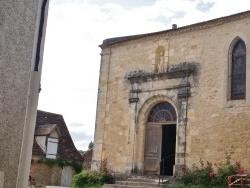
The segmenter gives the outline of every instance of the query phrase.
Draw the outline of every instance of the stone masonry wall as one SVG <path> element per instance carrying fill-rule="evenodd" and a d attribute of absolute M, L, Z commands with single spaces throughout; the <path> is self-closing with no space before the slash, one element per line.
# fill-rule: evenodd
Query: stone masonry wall
<path fill-rule="evenodd" d="M 180 160 L 176 159 L 176 163 L 185 164 L 189 166 L 202 160 L 213 162 L 224 161 L 226 152 L 230 154 L 232 161 L 240 161 L 246 170 L 250 171 L 250 141 L 249 137 L 250 133 L 250 86 L 247 81 L 247 89 L 246 100 L 238 100 L 232 101 L 228 100 L 228 65 L 228 57 L 230 46 L 235 38 L 240 37 L 247 45 L 247 56 L 250 57 L 249 47 L 250 41 L 249 25 L 250 21 L 249 17 L 239 20 L 226 23 L 209 28 L 180 33 L 162 33 L 107 46 L 103 46 L 101 63 L 95 141 L 95 145 L 93 155 L 92 168 L 99 164 L 102 159 L 107 158 L 110 166 L 115 172 L 125 172 L 130 173 L 135 163 L 143 170 L 145 129 L 146 123 L 145 118 L 152 105 L 165 100 L 172 103 L 178 113 L 177 130 L 177 137 L 181 144 L 177 145 L 177 154 L 180 154 Z M 168 68 L 184 62 L 194 63 L 197 69 L 188 78 L 159 79 L 133 84 L 126 79 L 131 72 L 138 70 L 149 72 L 155 72 L 155 54 L 158 46 L 163 46 L 165 50 L 165 58 Z M 178 96 L 180 90 L 176 87 L 187 83 L 190 96 L 180 103 Z M 138 119 L 140 110 L 151 98 L 155 98 L 145 111 L 144 118 Z M 131 96 L 130 90 L 143 90 L 134 94 L 134 98 L 138 98 L 138 102 L 128 103 Z M 250 80 L 250 65 L 247 59 L 247 80 Z"/>
<path fill-rule="evenodd" d="M 33 172 L 32 172 L 34 176 L 33 177 L 35 180 L 36 185 L 41 185 L 45 186 L 47 185 L 56 186 L 60 186 L 61 184 L 61 182 L 62 168 L 58 166 L 49 167 L 49 166 L 42 164 L 35 164 L 35 168 L 33 164 L 31 168 L 32 170 L 33 168 Z"/>

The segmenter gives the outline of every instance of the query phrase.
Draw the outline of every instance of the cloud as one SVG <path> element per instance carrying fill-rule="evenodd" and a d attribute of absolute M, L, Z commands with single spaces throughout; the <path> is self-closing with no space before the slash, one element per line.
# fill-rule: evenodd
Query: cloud
<path fill-rule="evenodd" d="M 216 2 L 206 2 L 206 3 L 202 1 L 201 1 L 197 4 L 196 8 L 201 11 L 204 12 L 209 11 L 209 9 L 211 9 L 215 3 Z"/>
<path fill-rule="evenodd" d="M 82 150 L 86 151 L 88 148 L 89 143 L 92 141 L 94 141 L 94 137 L 93 135 L 89 135 L 85 132 L 70 132 L 70 134 L 73 140 L 75 145 L 78 150 Z"/>
<path fill-rule="evenodd" d="M 133 2 L 129 1 L 119 0 L 112 0 L 113 5 L 114 4 L 124 7 L 126 9 L 132 9 L 136 7 L 148 6 L 152 5 L 157 1 L 155 0 L 150 0 L 144 1 L 146 0 L 133 0 Z M 89 0 L 88 2 L 91 4 L 95 4 L 102 5 L 109 4 L 111 1 L 109 0 Z"/>

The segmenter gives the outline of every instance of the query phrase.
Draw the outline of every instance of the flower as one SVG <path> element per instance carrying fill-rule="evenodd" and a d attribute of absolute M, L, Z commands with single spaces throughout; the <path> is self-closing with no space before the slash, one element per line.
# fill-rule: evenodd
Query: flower
<path fill-rule="evenodd" d="M 183 165 L 180 167 L 182 171 L 185 171 L 186 169 L 187 168 Z"/>
<path fill-rule="evenodd" d="M 210 172 L 209 175 L 210 178 L 215 178 L 216 176 L 214 172 Z"/>
<path fill-rule="evenodd" d="M 242 168 L 237 171 L 241 174 L 245 173 L 244 172 L 244 168 L 243 170 Z"/>

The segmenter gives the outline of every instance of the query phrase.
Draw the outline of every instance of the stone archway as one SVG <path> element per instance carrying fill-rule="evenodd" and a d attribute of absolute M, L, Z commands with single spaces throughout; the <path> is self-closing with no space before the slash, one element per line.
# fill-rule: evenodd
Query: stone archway
<path fill-rule="evenodd" d="M 174 109 L 176 113 L 176 119 L 175 123 L 176 129 L 176 136 L 175 163 L 173 175 L 177 175 L 179 170 L 178 166 L 179 167 L 185 163 L 184 158 L 185 160 L 185 155 L 186 133 L 186 111 L 187 101 L 182 98 L 174 98 L 173 100 L 165 95 L 157 95 L 149 98 L 144 102 L 143 102 L 141 107 L 138 112 L 136 123 L 135 131 L 136 133 L 135 137 L 134 154 L 134 158 L 133 162 L 135 167 L 139 172 L 144 173 L 145 171 L 145 160 L 144 156 L 145 152 L 146 134 L 148 118 L 151 109 L 157 104 L 163 102 L 168 102 Z"/>
<path fill-rule="evenodd" d="M 176 122 L 177 118 L 176 116 L 176 112 L 174 108 L 170 103 L 166 102 L 162 102 L 155 105 L 150 111 L 147 122 L 146 126 L 145 137 L 145 143 L 144 166 L 144 173 L 150 174 L 154 174 L 173 175 L 173 169 L 175 162 L 176 135 Z"/>

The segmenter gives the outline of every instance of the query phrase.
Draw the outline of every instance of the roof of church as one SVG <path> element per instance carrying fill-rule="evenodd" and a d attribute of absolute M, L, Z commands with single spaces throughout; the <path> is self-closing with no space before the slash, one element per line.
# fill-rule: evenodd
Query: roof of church
<path fill-rule="evenodd" d="M 43 134 L 47 133 L 55 128 L 56 125 L 60 133 L 58 148 L 58 157 L 64 159 L 80 161 L 83 161 L 83 158 L 76 148 L 73 142 L 65 122 L 63 116 L 59 114 L 52 113 L 38 110 L 37 113 L 36 125 L 35 132 L 38 133 L 43 133 Z M 37 143 L 35 138 L 33 144 L 33 149 L 32 154 L 34 155 L 45 156 L 45 154 L 38 144 Z"/>
<path fill-rule="evenodd" d="M 100 45 L 100 47 L 117 43 L 122 42 L 128 41 L 129 40 L 141 38 L 147 36 L 151 36 L 153 35 L 167 33 L 175 35 L 178 34 L 192 31 L 210 28 L 214 26 L 220 25 L 226 23 L 233 21 L 242 19 L 248 17 L 250 17 L 250 10 L 248 11 L 247 11 L 218 18 L 206 21 L 193 24 L 181 27 L 178 28 L 165 30 L 151 33 L 142 34 L 127 36 L 111 38 L 106 39 L 102 42 L 104 43 Z"/>

